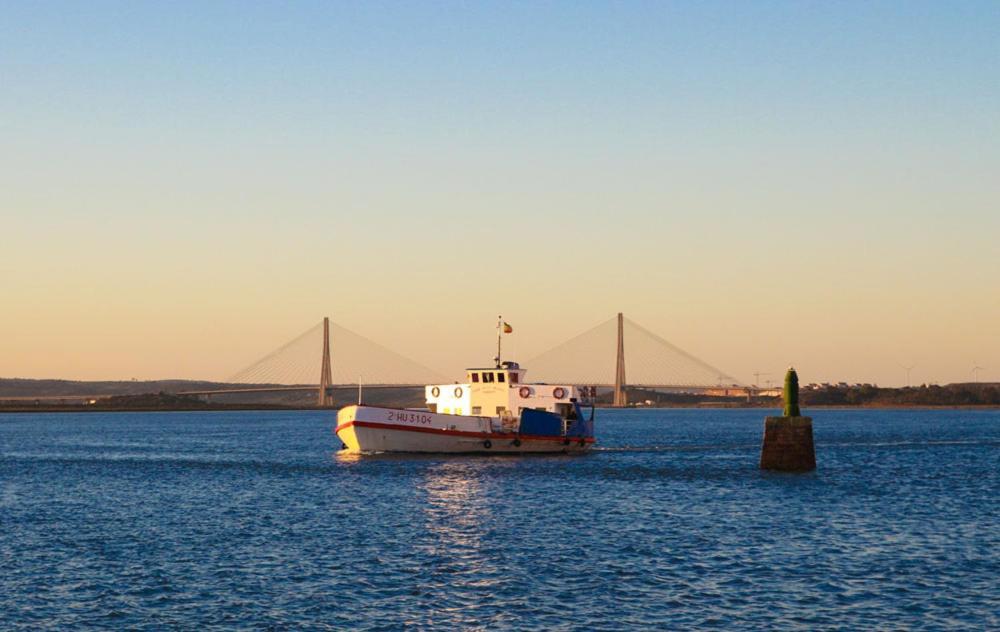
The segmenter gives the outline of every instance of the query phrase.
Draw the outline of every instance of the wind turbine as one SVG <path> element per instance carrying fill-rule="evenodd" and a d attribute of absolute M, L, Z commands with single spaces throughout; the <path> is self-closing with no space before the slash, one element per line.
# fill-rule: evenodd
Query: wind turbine
<path fill-rule="evenodd" d="M 910 377 L 910 372 L 916 365 L 907 366 L 902 364 L 898 365 L 905 370 L 906 374 L 906 387 L 909 388 L 911 384 Z"/>
<path fill-rule="evenodd" d="M 978 377 L 979 371 L 984 370 L 986 368 L 979 366 L 974 361 L 974 365 L 972 369 L 972 372 L 974 376 L 974 382 L 978 384 Z"/>

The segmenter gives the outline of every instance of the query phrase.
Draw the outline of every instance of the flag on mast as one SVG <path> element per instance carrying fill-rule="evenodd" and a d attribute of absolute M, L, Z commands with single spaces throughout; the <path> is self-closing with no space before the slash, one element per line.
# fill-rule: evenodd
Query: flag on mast
<path fill-rule="evenodd" d="M 513 331 L 513 327 L 506 322 L 503 322 L 503 333 L 507 334 L 511 334 Z"/>

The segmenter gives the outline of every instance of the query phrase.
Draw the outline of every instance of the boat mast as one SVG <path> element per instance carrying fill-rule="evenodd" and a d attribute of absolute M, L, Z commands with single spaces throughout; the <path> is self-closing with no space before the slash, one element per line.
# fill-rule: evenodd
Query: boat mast
<path fill-rule="evenodd" d="M 498 314 L 497 335 L 497 353 L 496 360 L 496 368 L 501 368 L 501 347 L 502 325 L 502 316 Z"/>

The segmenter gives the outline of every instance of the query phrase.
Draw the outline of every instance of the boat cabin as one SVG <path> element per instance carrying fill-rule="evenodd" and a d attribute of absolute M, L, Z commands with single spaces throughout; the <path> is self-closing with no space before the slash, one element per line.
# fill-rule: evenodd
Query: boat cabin
<path fill-rule="evenodd" d="M 497 367 L 467 369 L 465 383 L 429 385 L 424 388 L 428 410 L 436 413 L 510 419 L 520 418 L 522 410 L 527 408 L 554 413 L 566 418 L 572 414 L 574 402 L 578 396 L 576 387 L 567 385 L 529 384 L 525 382 L 525 371 L 515 362 L 504 362 Z"/>

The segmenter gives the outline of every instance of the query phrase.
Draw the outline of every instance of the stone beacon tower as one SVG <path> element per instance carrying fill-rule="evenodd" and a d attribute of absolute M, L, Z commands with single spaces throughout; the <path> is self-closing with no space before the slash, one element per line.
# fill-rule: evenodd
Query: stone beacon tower
<path fill-rule="evenodd" d="M 789 368 L 785 378 L 784 391 L 784 407 L 783 416 L 766 418 L 760 461 L 760 469 L 789 472 L 806 472 L 814 470 L 816 466 L 812 428 L 812 418 L 801 416 L 798 401 L 798 378 L 794 368 Z"/>

